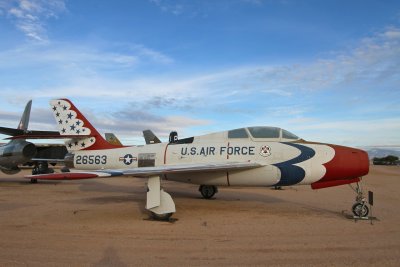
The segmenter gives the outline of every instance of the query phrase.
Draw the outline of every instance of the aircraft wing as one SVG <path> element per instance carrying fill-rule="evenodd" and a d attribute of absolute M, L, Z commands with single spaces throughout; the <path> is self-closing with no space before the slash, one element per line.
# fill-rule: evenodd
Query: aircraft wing
<path fill-rule="evenodd" d="M 38 175 L 27 175 L 24 177 L 28 179 L 51 180 L 71 180 L 82 179 L 101 178 L 119 176 L 132 176 L 145 178 L 146 177 L 157 176 L 166 174 L 181 173 L 197 173 L 202 172 L 225 171 L 231 171 L 236 170 L 257 168 L 265 165 L 253 162 L 224 162 L 222 163 L 205 163 L 191 164 L 169 165 L 165 165 L 154 167 L 144 167 L 129 169 L 113 169 L 107 170 L 85 171 L 75 171 L 67 173 L 40 174 Z"/>

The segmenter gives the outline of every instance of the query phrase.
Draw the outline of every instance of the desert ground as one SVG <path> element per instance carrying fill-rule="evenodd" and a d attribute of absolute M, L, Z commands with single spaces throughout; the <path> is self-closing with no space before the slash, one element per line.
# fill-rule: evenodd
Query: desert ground
<path fill-rule="evenodd" d="M 213 200 L 202 199 L 196 185 L 182 184 L 167 181 L 162 184 L 175 200 L 177 211 L 170 222 L 149 221 L 145 208 L 145 180 L 138 178 L 117 178 L 90 180 L 30 183 L 22 177 L 28 170 L 14 176 L 0 175 L 0 266 L 241 266 L 245 265 L 258 266 L 400 266 L 400 167 L 371 166 L 370 174 L 363 179 L 365 191 L 374 191 L 374 205 L 371 212 L 378 220 L 368 221 L 356 221 L 345 217 L 349 214 L 356 195 L 348 185 L 318 190 L 312 190 L 309 186 L 289 187 L 282 190 L 273 190 L 269 188 L 221 188 Z"/>

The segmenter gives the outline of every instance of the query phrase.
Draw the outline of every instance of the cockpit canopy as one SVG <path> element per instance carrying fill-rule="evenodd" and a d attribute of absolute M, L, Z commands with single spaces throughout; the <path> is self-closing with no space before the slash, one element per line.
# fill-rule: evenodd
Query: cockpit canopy
<path fill-rule="evenodd" d="M 228 131 L 228 138 L 248 138 L 250 134 L 250 136 L 255 139 L 280 139 L 297 140 L 301 139 L 299 137 L 288 131 L 277 127 L 261 126 L 255 126 L 257 127 L 253 127 L 241 128 Z"/>

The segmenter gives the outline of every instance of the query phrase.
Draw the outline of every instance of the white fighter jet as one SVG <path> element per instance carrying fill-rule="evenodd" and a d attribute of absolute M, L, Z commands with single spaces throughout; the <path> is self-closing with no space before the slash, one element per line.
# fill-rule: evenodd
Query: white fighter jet
<path fill-rule="evenodd" d="M 168 143 L 155 142 L 140 146 L 125 146 L 108 143 L 73 104 L 69 99 L 57 99 L 50 102 L 51 106 L 60 134 L 68 138 L 65 143 L 69 152 L 65 158 L 65 164 L 73 172 L 33 175 L 25 176 L 30 179 L 65 180 L 120 176 L 132 176 L 146 178 L 148 187 L 146 207 L 156 219 L 168 219 L 175 211 L 175 205 L 170 195 L 161 188 L 161 179 L 197 184 L 204 198 L 212 198 L 217 191 L 217 186 L 258 186 L 265 187 L 303 185 L 310 185 L 314 189 L 357 183 L 357 195 L 356 202 L 353 206 L 353 213 L 358 216 L 366 216 L 369 211 L 359 183 L 369 170 L 369 160 L 366 152 L 355 148 L 306 141 L 281 128 L 260 126 L 235 129 L 182 139 L 178 139 L 177 132 L 172 132 Z"/>

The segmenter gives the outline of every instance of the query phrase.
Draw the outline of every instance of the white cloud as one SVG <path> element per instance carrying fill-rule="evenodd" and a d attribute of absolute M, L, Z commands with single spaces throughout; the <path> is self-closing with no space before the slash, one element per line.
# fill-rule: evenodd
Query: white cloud
<path fill-rule="evenodd" d="M 400 118 L 381 118 L 379 119 L 357 119 L 341 121 L 337 120 L 327 120 L 323 121 L 319 120 L 315 121 L 308 121 L 305 123 L 298 121 L 293 123 L 286 123 L 290 125 L 290 130 L 304 138 L 311 141 L 329 142 L 339 144 L 352 146 L 369 145 L 400 145 L 400 138 L 398 134 L 400 131 Z"/>
<path fill-rule="evenodd" d="M 143 57 L 151 59 L 154 63 L 155 62 L 162 64 L 168 64 L 173 63 L 173 59 L 170 57 L 160 52 L 149 48 L 144 46 L 145 45 L 139 45 L 135 44 L 137 45 L 131 45 L 132 49 L 138 53 L 138 55 Z"/>
<path fill-rule="evenodd" d="M 251 117 L 264 119 L 259 125 L 265 124 L 285 127 L 296 132 L 308 134 L 308 139 L 348 144 L 371 144 L 375 142 L 381 144 L 380 139 L 385 139 L 388 144 L 398 143 L 394 136 L 400 130 L 389 123 L 400 123 L 389 118 L 339 121 L 331 118 L 321 119 L 325 110 L 315 110 L 318 104 L 331 102 L 327 96 L 339 92 L 337 99 L 348 99 L 348 119 L 354 114 L 354 105 L 377 108 L 374 112 L 374 118 L 388 115 L 381 114 L 382 108 L 370 102 L 364 102 L 363 92 L 385 95 L 383 90 L 394 91 L 400 87 L 400 28 L 390 27 L 368 38 L 363 39 L 358 45 L 347 50 L 329 54 L 315 61 L 298 64 L 243 66 L 221 70 L 212 69 L 202 73 L 174 72 L 161 76 L 159 71 L 155 74 L 146 76 L 127 71 L 128 75 L 122 77 L 109 74 L 137 69 L 143 61 L 153 63 L 158 67 L 164 64 L 169 64 L 174 61 L 164 54 L 141 45 L 124 45 L 124 49 L 118 50 L 108 46 L 106 51 L 89 44 L 77 46 L 61 44 L 20 47 L 14 50 L 0 52 L 0 68 L 4 69 L 25 67 L 33 69 L 44 64 L 51 68 L 49 75 L 63 78 L 57 86 L 49 85 L 36 85 L 34 94 L 45 98 L 64 97 L 71 97 L 85 101 L 115 103 L 115 107 L 110 106 L 108 110 L 115 110 L 128 103 L 147 103 L 148 120 L 137 121 L 134 117 L 125 124 L 113 117 L 109 122 L 102 118 L 101 129 L 126 133 L 151 127 L 166 135 L 173 128 L 184 132 L 188 127 L 210 125 L 211 121 L 201 118 L 202 113 L 229 113 L 230 117 L 224 125 L 232 124 L 234 120 L 253 124 Z M 15 98 L 15 87 L 1 87 L 0 98 Z M 315 97 L 321 90 L 329 93 L 324 95 L 323 103 Z M 365 129 L 370 135 L 362 134 L 358 129 Z M 171 111 L 175 116 L 166 116 L 165 111 Z M 358 89 L 359 94 L 352 94 L 353 89 Z M 183 105 L 194 107 L 182 109 Z"/>
<path fill-rule="evenodd" d="M 146 129 L 150 129 L 156 133 L 160 137 L 168 137 L 169 133 L 174 130 L 178 131 L 183 136 L 187 136 L 187 130 L 192 127 L 207 125 L 211 123 L 209 120 L 193 118 L 188 116 L 180 115 L 169 116 L 167 115 L 156 115 L 145 110 L 133 109 L 129 110 L 117 104 L 109 104 L 111 105 L 108 110 L 113 110 L 104 113 L 100 112 L 92 112 L 84 109 L 80 102 L 73 102 L 78 107 L 85 116 L 101 133 L 108 132 L 117 133 L 119 137 L 126 139 L 130 137 L 138 138 L 142 135 L 142 131 Z"/>
<path fill-rule="evenodd" d="M 150 3 L 152 3 L 162 10 L 164 12 L 171 13 L 174 15 L 179 15 L 183 13 L 184 11 L 184 7 L 183 3 L 176 3 L 175 1 L 163 0 L 149 0 Z"/>
<path fill-rule="evenodd" d="M 13 21 L 14 21 L 16 27 L 20 30 L 29 38 L 36 41 L 43 42 L 47 41 L 47 35 L 45 23 L 48 18 L 57 18 L 60 13 L 66 11 L 66 8 L 64 0 L 54 0 L 50 1 L 44 0 L 1 0 L 0 5 L 0 15 L 5 15 Z"/>
<path fill-rule="evenodd" d="M 399 40 L 400 38 L 400 29 L 399 29 L 395 27 L 388 27 L 386 31 L 381 34 L 383 38 L 390 40 Z"/>
<path fill-rule="evenodd" d="M 359 46 L 313 62 L 288 65 L 242 66 L 224 70 L 213 70 L 203 73 L 179 75 L 177 72 L 167 77 L 149 75 L 138 78 L 133 75 L 122 77 L 113 77 L 112 74 L 136 68 L 145 62 L 154 64 L 158 66 L 172 63 L 173 59 L 160 52 L 139 44 L 125 44 L 117 46 L 109 45 L 106 51 L 100 49 L 89 44 L 82 44 L 78 46 L 55 43 L 51 45 L 35 45 L 19 47 L 13 50 L 0 52 L 0 68 L 4 69 L 41 66 L 47 66 L 59 76 L 65 77 L 64 85 L 57 88 L 58 93 L 66 95 L 88 96 L 88 92 L 82 88 L 96 88 L 99 97 L 119 97 L 131 94 L 144 101 L 154 97 L 159 97 L 173 95 L 182 99 L 187 97 L 211 100 L 220 103 L 224 101 L 231 103 L 262 94 L 294 98 L 299 92 L 308 93 L 321 90 L 342 89 L 357 87 L 381 87 L 398 83 L 400 72 L 400 39 L 398 35 L 400 29 L 392 27 L 384 31 L 362 41 Z M 50 94 L 55 88 L 48 89 L 41 87 L 41 91 L 46 95 Z M 207 99 L 211 94 L 213 99 Z"/>
<path fill-rule="evenodd" d="M 113 73 L 120 71 L 134 68 L 141 64 L 167 65 L 173 63 L 172 58 L 160 52 L 144 46 L 135 44 L 115 45 L 109 44 L 106 49 L 83 43 L 76 45 L 67 44 L 54 41 L 50 43 L 30 44 L 25 44 L 10 50 L 6 50 L 0 51 L 0 69 L 10 70 L 17 69 L 19 73 L 22 68 L 29 68 L 34 70 L 36 67 L 43 68 L 50 67 L 50 72 L 60 74 L 65 77 L 76 77 L 78 81 L 80 77 L 88 77 L 88 75 L 99 73 L 105 73 L 106 76 L 109 71 Z"/>
<path fill-rule="evenodd" d="M 292 94 L 292 92 L 286 90 L 274 89 L 268 89 L 261 91 L 264 93 L 270 94 L 274 94 L 282 96 L 291 96 Z"/>

